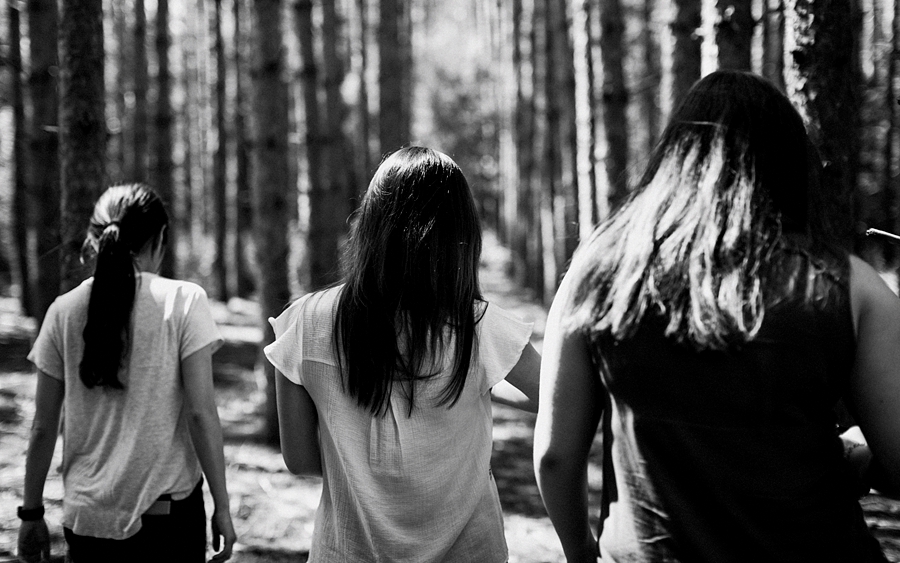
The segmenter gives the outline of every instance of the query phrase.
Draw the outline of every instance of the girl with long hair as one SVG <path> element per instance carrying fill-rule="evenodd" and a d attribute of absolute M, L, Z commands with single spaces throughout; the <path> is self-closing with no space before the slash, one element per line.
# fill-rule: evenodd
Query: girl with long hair
<path fill-rule="evenodd" d="M 221 430 L 213 394 L 211 355 L 222 343 L 203 289 L 192 283 L 157 276 L 166 245 L 168 217 L 159 195 L 143 184 L 112 186 L 96 202 L 84 246 L 85 256 L 96 261 L 93 277 L 53 301 L 28 358 L 37 368 L 36 410 L 27 457 L 23 504 L 20 508 L 19 553 L 26 562 L 49 557 L 49 538 L 43 516 L 43 489 L 56 442 L 63 404 L 63 523 L 69 558 L 73 563 L 136 561 L 204 562 L 207 553 L 201 472 L 206 477 L 215 506 L 212 518 L 213 547 L 218 551 L 212 561 L 225 561 L 230 557 L 235 536 L 229 511 Z"/>
<path fill-rule="evenodd" d="M 323 492 L 316 518 L 310 562 L 445 561 L 499 563 L 507 560 L 501 511 L 490 467 L 492 437 L 491 398 L 534 412 L 540 357 L 529 342 L 532 327 L 483 299 L 477 282 L 482 233 L 472 194 L 460 168 L 445 154 L 426 148 L 410 146 L 387 157 L 372 178 L 350 232 L 341 284 L 300 298 L 272 322 L 277 340 L 264 351 L 278 371 L 276 382 L 283 457 L 291 472 L 323 475 Z"/>
<path fill-rule="evenodd" d="M 857 482 L 836 431 L 835 406 L 843 398 L 869 440 L 867 467 L 881 467 L 894 487 L 900 471 L 900 303 L 872 268 L 829 242 L 817 201 L 818 158 L 795 108 L 772 84 L 750 73 L 719 70 L 698 82 L 677 109 L 650 159 L 645 175 L 628 200 L 582 243 L 551 307 L 545 338 L 534 457 L 540 492 L 570 561 L 697 561 L 884 561 L 878 543 L 869 535 L 857 497 Z M 590 448 L 598 425 L 603 435 L 600 545 L 588 524 L 586 472 Z"/>

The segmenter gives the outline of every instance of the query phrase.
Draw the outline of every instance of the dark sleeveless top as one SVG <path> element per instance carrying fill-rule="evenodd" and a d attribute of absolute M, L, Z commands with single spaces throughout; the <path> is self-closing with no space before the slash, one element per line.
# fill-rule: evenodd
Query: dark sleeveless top
<path fill-rule="evenodd" d="M 885 561 L 877 541 L 869 534 L 835 427 L 835 405 L 846 389 L 854 358 L 855 342 L 849 296 L 849 260 L 847 254 L 823 253 L 819 257 L 795 248 L 778 250 L 771 263 L 767 286 L 782 296 L 768 302 L 761 330 L 752 342 L 730 351 L 700 351 L 664 336 L 665 320 L 648 312 L 634 336 L 618 343 L 605 336 L 592 336 L 594 357 L 607 400 L 602 423 L 604 456 L 601 549 L 604 562 L 679 562 Z"/>

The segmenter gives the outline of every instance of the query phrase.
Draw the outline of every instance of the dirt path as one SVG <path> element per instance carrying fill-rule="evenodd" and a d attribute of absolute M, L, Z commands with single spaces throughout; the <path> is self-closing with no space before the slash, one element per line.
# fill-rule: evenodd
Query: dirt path
<path fill-rule="evenodd" d="M 233 562 L 305 562 L 310 546 L 314 516 L 321 490 L 321 479 L 298 478 L 288 473 L 277 449 L 259 443 L 262 389 L 253 370 L 258 332 L 253 326 L 257 315 L 252 303 L 234 301 L 228 306 L 217 304 L 214 311 L 229 344 L 214 356 L 217 400 L 226 438 L 225 452 L 232 510 L 239 539 Z M 25 358 L 34 326 L 17 315 L 14 301 L 0 298 L 0 563 L 14 560 L 17 521 L 14 508 L 20 504 L 28 430 L 33 414 L 34 379 Z M 500 491 L 511 563 L 554 563 L 563 561 L 560 547 L 540 500 L 530 464 L 534 416 L 495 404 L 493 470 Z M 481 280 L 487 299 L 535 323 L 534 342 L 540 349 L 547 312 L 526 292 L 513 288 L 505 274 L 508 255 L 491 239 L 487 239 Z M 890 561 L 900 561 L 900 504 L 874 495 L 862 501 L 870 525 L 885 547 Z M 45 491 L 48 523 L 53 535 L 55 561 L 62 561 L 63 543 L 60 530 L 62 486 L 58 471 L 60 452 L 59 446 Z M 594 463 L 589 472 L 593 503 L 596 507 L 599 471 Z"/>

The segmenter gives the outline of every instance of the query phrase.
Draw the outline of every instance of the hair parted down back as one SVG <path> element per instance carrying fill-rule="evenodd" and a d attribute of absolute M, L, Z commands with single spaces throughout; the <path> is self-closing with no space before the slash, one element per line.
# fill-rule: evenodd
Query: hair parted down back
<path fill-rule="evenodd" d="M 752 340 L 762 325 L 766 304 L 764 272 L 768 261 L 787 232 L 811 234 L 819 223 L 809 210 L 809 192 L 819 158 L 809 141 L 800 115 L 782 93 L 761 77 L 738 71 L 717 71 L 697 82 L 671 119 L 651 157 L 645 175 L 631 195 L 576 251 L 570 273 L 575 284 L 573 325 L 622 340 L 632 334 L 651 307 L 666 319 L 666 334 L 700 349 L 724 349 Z"/>
<path fill-rule="evenodd" d="M 113 186 L 104 192 L 95 204 L 82 254 L 96 259 L 88 309 L 87 321 L 83 332 L 84 352 L 80 365 L 80 379 L 89 388 L 100 387 L 123 388 L 118 376 L 121 365 L 128 352 L 130 340 L 129 330 L 136 289 L 134 257 L 149 243 L 161 236 L 164 245 L 168 217 L 162 201 L 152 189 L 142 184 Z"/>
<path fill-rule="evenodd" d="M 424 147 L 409 147 L 394 152 L 381 163 L 364 196 L 345 249 L 343 280 L 345 284 L 338 305 L 334 341 L 348 393 L 376 416 L 386 411 L 395 381 L 402 381 L 409 401 L 409 415 L 415 406 L 416 380 L 435 376 L 434 367 L 445 354 L 453 354 L 453 371 L 438 403 L 453 406 L 464 388 L 475 340 L 476 304 L 482 299 L 478 282 L 478 266 L 481 250 L 481 229 L 472 193 L 461 170 L 447 155 Z"/>

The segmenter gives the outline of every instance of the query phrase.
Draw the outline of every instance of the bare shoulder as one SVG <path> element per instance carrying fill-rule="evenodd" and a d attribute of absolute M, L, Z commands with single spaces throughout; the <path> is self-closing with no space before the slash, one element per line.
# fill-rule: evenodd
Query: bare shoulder
<path fill-rule="evenodd" d="M 851 301 L 855 325 L 858 327 L 860 319 L 864 316 L 873 315 L 879 316 L 886 315 L 900 315 L 900 300 L 887 284 L 880 274 L 869 264 L 857 256 L 850 255 L 850 287 Z"/>

